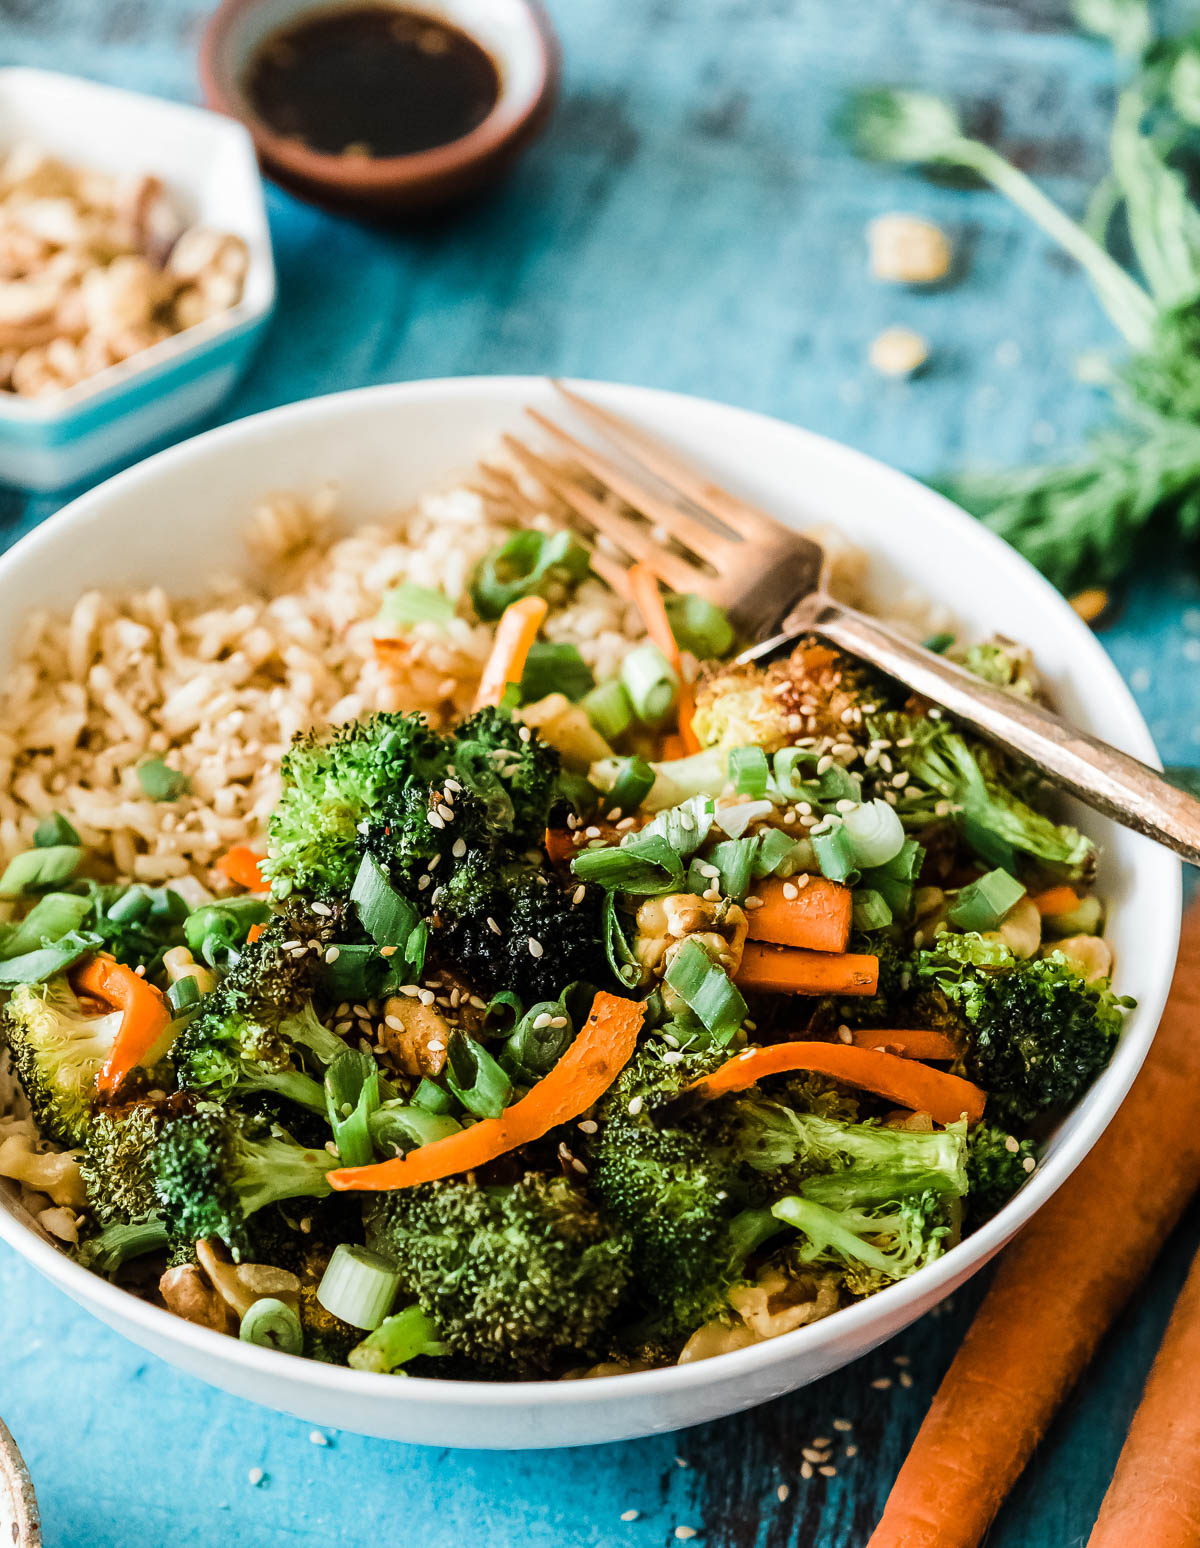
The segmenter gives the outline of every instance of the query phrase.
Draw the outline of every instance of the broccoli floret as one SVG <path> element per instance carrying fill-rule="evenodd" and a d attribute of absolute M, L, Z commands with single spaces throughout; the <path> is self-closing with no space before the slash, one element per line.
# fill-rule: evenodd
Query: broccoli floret
<path fill-rule="evenodd" d="M 950 1230 L 944 1197 L 937 1193 L 880 1198 L 880 1179 L 854 1168 L 830 1178 L 815 1178 L 804 1190 L 777 1202 L 772 1209 L 773 1216 L 801 1233 L 802 1240 L 790 1248 L 789 1256 L 799 1264 L 838 1269 L 847 1292 L 862 1296 L 912 1274 L 941 1256 Z M 827 1203 L 810 1194 L 824 1192 L 831 1196 Z"/>
<path fill-rule="evenodd" d="M 692 726 L 704 747 L 719 747 L 726 750 L 741 746 L 758 746 L 771 753 L 789 744 L 794 739 L 789 727 L 788 712 L 780 697 L 769 692 L 767 672 L 753 665 L 732 663 L 703 675 L 696 686 Z"/>
<path fill-rule="evenodd" d="M 1026 1124 L 1040 1113 L 1072 1105 L 1109 1060 L 1120 1031 L 1124 1011 L 1133 1001 L 1114 995 L 1105 983 L 1086 983 L 1058 952 L 1044 959 L 1017 961 L 1000 945 L 969 935 L 939 937 L 937 949 L 917 954 L 917 976 L 931 983 L 963 1017 L 968 1032 L 967 1074 L 988 1092 L 988 1117 L 1003 1123 Z"/>
<path fill-rule="evenodd" d="M 358 824 L 373 819 L 386 796 L 412 782 L 426 786 L 444 774 L 450 755 L 448 745 L 419 715 L 381 714 L 337 729 L 330 737 L 312 733 L 295 740 L 281 763 L 282 793 L 268 827 L 268 859 L 261 868 L 277 898 L 287 897 L 295 888 L 320 897 L 345 894 L 352 884 L 359 860 Z"/>
<path fill-rule="evenodd" d="M 969 743 L 949 721 L 906 714 L 888 714 L 870 720 L 871 736 L 885 738 L 893 744 L 892 756 L 918 785 L 949 803 L 965 840 L 984 860 L 1016 873 L 1019 856 L 1036 863 L 1040 869 L 1067 880 L 1087 880 L 1095 872 L 1096 852 L 1092 841 L 1071 826 L 1061 825 L 1029 806 L 1014 790 L 1014 776 L 1000 777 L 992 750 L 977 742 Z M 930 803 L 916 787 L 910 786 L 897 808 L 909 822 L 928 820 Z"/>
<path fill-rule="evenodd" d="M 514 720 L 509 711 L 486 707 L 464 720 L 454 729 L 452 759 L 455 780 L 486 807 L 492 826 L 510 834 L 513 848 L 539 847 L 557 796 L 561 764 L 558 752 L 529 727 Z"/>
<path fill-rule="evenodd" d="M 162 1211 L 172 1236 L 186 1241 L 215 1237 L 225 1242 L 237 1260 L 247 1255 L 251 1239 L 246 1225 L 250 1217 L 270 1204 L 297 1197 L 323 1197 L 330 1192 L 326 1174 L 339 1164 L 328 1151 L 304 1148 L 280 1128 L 252 1132 L 213 1104 L 205 1104 L 166 1124 L 153 1152 L 153 1168 Z"/>
<path fill-rule="evenodd" d="M 565 1179 L 528 1175 L 514 1185 L 482 1188 L 460 1179 L 381 1194 L 366 1214 L 367 1246 L 393 1258 L 401 1275 L 401 1294 L 414 1299 L 439 1330 L 447 1351 L 490 1377 L 513 1375 L 528 1379 L 556 1372 L 564 1358 L 596 1347 L 618 1305 L 629 1275 L 629 1242 Z"/>
<path fill-rule="evenodd" d="M 1019 1140 L 998 1126 L 981 1121 L 970 1133 L 967 1154 L 967 1172 L 968 1184 L 967 1207 L 970 1225 L 977 1226 L 996 1214 L 1020 1188 L 1034 1168 L 1027 1163 L 1036 1162 L 1035 1147 L 1029 1140 Z"/>
<path fill-rule="evenodd" d="M 152 1164 L 152 1153 L 161 1127 L 162 1117 L 154 1106 L 143 1102 L 121 1111 L 99 1111 L 88 1125 L 84 1152 L 80 1160 L 80 1170 L 86 1190 L 89 1206 L 101 1224 L 143 1218 L 158 1207 Z"/>
<path fill-rule="evenodd" d="M 516 865 L 495 869 L 479 851 L 468 851 L 437 895 L 433 945 L 482 993 L 511 989 L 526 1003 L 555 999 L 567 984 L 580 981 L 603 985 L 612 979 L 603 943 L 603 890 L 589 883 L 576 903 L 581 884 L 569 876 L 565 882 L 532 866 Z"/>
<path fill-rule="evenodd" d="M 319 1114 L 326 1110 L 322 1085 L 303 1068 L 306 1061 L 320 1072 L 346 1048 L 343 1039 L 320 1023 L 311 1003 L 324 969 L 324 949 L 344 926 L 344 911 L 336 906 L 327 915 L 293 913 L 273 921 L 254 943 L 247 947 L 218 987 L 203 998 L 198 1010 L 172 1049 L 179 1082 L 185 1088 L 226 1096 L 232 1093 L 260 1092 L 291 1100 Z"/>
<path fill-rule="evenodd" d="M 20 1081 L 41 1134 L 68 1147 L 82 1145 L 94 1115 L 97 1097 L 97 1079 L 112 1050 L 123 1017 L 120 1010 L 100 1015 L 86 1015 L 65 977 L 57 977 L 42 985 L 17 985 L 0 1019 L 0 1041 L 9 1047 L 13 1069 Z"/>

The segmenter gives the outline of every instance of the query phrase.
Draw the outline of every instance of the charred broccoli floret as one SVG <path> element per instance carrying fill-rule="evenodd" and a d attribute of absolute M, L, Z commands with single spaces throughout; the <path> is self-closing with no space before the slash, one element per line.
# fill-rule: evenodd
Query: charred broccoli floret
<path fill-rule="evenodd" d="M 1004 948 L 973 935 L 939 937 L 936 950 L 918 954 L 916 972 L 920 978 L 934 986 L 962 1016 L 968 1033 L 967 1073 L 988 1092 L 988 1117 L 1004 1123 L 1025 1124 L 1042 1112 L 1071 1106 L 1108 1062 L 1120 1031 L 1124 1011 L 1133 1001 L 1114 995 L 1105 983 L 1087 984 L 1059 953 L 1040 960 L 1017 961 Z"/>
<path fill-rule="evenodd" d="M 1031 1141 L 1018 1139 L 994 1124 L 980 1122 L 970 1133 L 967 1156 L 968 1195 L 966 1201 L 971 1225 L 981 1224 L 999 1211 L 1020 1188 L 1036 1165 L 1035 1149 Z"/>
<path fill-rule="evenodd" d="M 511 844 L 516 849 L 539 846 L 557 796 L 561 763 L 558 752 L 529 727 L 516 721 L 508 711 L 486 707 L 464 720 L 454 729 L 452 758 L 455 780 L 486 807 L 492 826 L 511 835 Z"/>
<path fill-rule="evenodd" d="M 15 988 L 0 1020 L 0 1040 L 8 1046 L 14 1071 L 20 1081 L 41 1134 L 68 1147 L 82 1145 L 94 1115 L 97 1097 L 97 1079 L 112 1050 L 123 1016 L 119 1010 L 99 1015 L 87 1015 L 64 976 L 40 985 L 20 985 Z"/>
<path fill-rule="evenodd" d="M 279 1127 L 253 1130 L 211 1103 L 168 1122 L 155 1146 L 152 1164 L 162 1212 L 172 1237 L 186 1241 L 215 1237 L 225 1242 L 237 1260 L 247 1255 L 251 1240 L 247 1227 L 250 1217 L 270 1204 L 301 1197 L 321 1198 L 330 1192 L 326 1174 L 339 1163 L 327 1150 L 304 1148 Z"/>
<path fill-rule="evenodd" d="M 343 1039 L 321 1023 L 311 1003 L 324 969 L 324 949 L 343 926 L 343 911 L 336 908 L 326 915 L 293 913 L 273 921 L 254 943 L 247 947 L 216 989 L 204 997 L 196 1014 L 177 1040 L 173 1052 L 180 1086 L 221 1096 L 259 1092 L 294 1101 L 316 1113 L 325 1113 L 325 1096 L 319 1080 L 305 1070 L 306 1064 L 320 1073 L 346 1048 Z"/>
<path fill-rule="evenodd" d="M 268 858 L 262 867 L 278 899 L 298 889 L 320 898 L 347 893 L 353 881 L 359 858 L 359 823 L 373 821 L 388 795 L 412 782 L 424 786 L 444 775 L 450 756 L 448 744 L 418 715 L 382 714 L 338 728 L 332 735 L 307 734 L 295 740 L 281 763 L 282 793 L 269 824 Z"/>
<path fill-rule="evenodd" d="M 367 1246 L 394 1259 L 401 1275 L 401 1297 L 412 1297 L 435 1324 L 447 1351 L 486 1375 L 532 1378 L 553 1373 L 565 1359 L 597 1346 L 622 1296 L 629 1274 L 629 1246 L 624 1234 L 603 1218 L 566 1179 L 528 1175 L 513 1185 L 483 1188 L 459 1179 L 400 1190 L 377 1197 L 367 1213 Z"/>
<path fill-rule="evenodd" d="M 877 1181 L 852 1169 L 831 1179 L 814 1179 L 803 1191 L 778 1201 L 771 1209 L 775 1218 L 799 1232 L 802 1239 L 788 1249 L 794 1262 L 837 1270 L 849 1294 L 867 1295 L 928 1265 L 943 1253 L 950 1230 L 944 1197 L 934 1192 L 904 1196 L 883 1195 Z"/>

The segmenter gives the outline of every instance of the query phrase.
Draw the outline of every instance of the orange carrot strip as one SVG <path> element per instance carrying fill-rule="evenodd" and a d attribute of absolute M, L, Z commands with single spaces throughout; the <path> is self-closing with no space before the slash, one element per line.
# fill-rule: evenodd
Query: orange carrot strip
<path fill-rule="evenodd" d="M 661 739 L 658 757 L 662 761 L 672 761 L 686 756 L 689 750 L 688 746 L 683 736 L 676 732 L 668 734 Z"/>
<path fill-rule="evenodd" d="M 431 1181 L 468 1171 L 533 1140 L 584 1112 L 603 1095 L 632 1055 L 646 1010 L 640 1003 L 601 991 L 596 994 L 587 1021 L 561 1059 L 527 1095 L 495 1119 L 485 1119 L 460 1132 L 425 1145 L 400 1158 L 369 1166 L 335 1170 L 327 1175 L 335 1190 L 388 1190 Z"/>
<path fill-rule="evenodd" d="M 1088 1543 L 1088 1548 L 1125 1548 L 1140 1543 L 1159 1548 L 1194 1548 L 1200 1540 L 1200 1481 L 1195 1464 L 1200 1450 L 1200 1406 L 1191 1398 L 1200 1357 L 1200 1255 L 1195 1260 L 1174 1309 Z"/>
<path fill-rule="evenodd" d="M 569 863 L 580 850 L 575 833 L 568 829 L 546 828 L 544 836 L 544 849 L 551 864 L 560 864 Z"/>
<path fill-rule="evenodd" d="M 528 655 L 547 613 L 547 603 L 543 597 L 532 596 L 517 600 L 507 607 L 498 622 L 491 651 L 482 673 L 475 703 L 475 709 L 499 705 L 508 684 L 520 682 Z"/>
<path fill-rule="evenodd" d="M 264 923 L 255 923 L 250 926 L 247 935 L 247 944 L 253 944 L 263 932 L 266 927 Z"/>
<path fill-rule="evenodd" d="M 935 1122 L 948 1125 L 966 1115 L 969 1122 L 977 1122 L 983 1114 L 987 1093 L 964 1079 L 896 1055 L 837 1043 L 809 1042 L 786 1042 L 744 1052 L 687 1088 L 705 1099 L 747 1088 L 766 1076 L 800 1070 L 816 1072 L 883 1097 L 906 1108 L 929 1113 Z"/>
<path fill-rule="evenodd" d="M 865 1027 L 850 1029 L 853 1046 L 872 1048 L 896 1053 L 904 1057 L 927 1061 L 941 1061 L 950 1062 L 956 1059 L 962 1050 L 956 1040 L 944 1033 L 933 1029 L 887 1029 Z"/>
<path fill-rule="evenodd" d="M 1032 900 L 1042 917 L 1055 917 L 1071 913 L 1080 904 L 1081 898 L 1071 887 L 1063 885 L 1053 887 L 1034 896 Z"/>
<path fill-rule="evenodd" d="M 798 889 L 795 881 L 768 878 L 755 885 L 754 892 L 761 900 L 761 906 L 748 911 L 748 937 L 753 940 L 827 953 L 844 953 L 850 935 L 852 911 L 851 889 L 816 875 L 806 878 Z"/>
<path fill-rule="evenodd" d="M 680 650 L 670 625 L 657 578 L 645 563 L 634 563 L 627 572 L 631 596 L 645 624 L 648 636 L 665 656 L 675 674 L 679 684 L 678 707 L 678 724 L 685 754 L 701 751 L 701 745 L 693 727 L 693 717 L 695 705 L 693 687 L 684 677 Z"/>
<path fill-rule="evenodd" d="M 230 880 L 250 891 L 257 892 L 268 892 L 271 884 L 261 876 L 259 866 L 267 856 L 248 847 L 239 845 L 234 847 L 218 858 L 216 868 Z"/>
<path fill-rule="evenodd" d="M 816 995 L 833 994 L 870 996 L 876 992 L 878 984 L 878 958 L 868 955 L 823 952 L 748 942 L 733 981 L 741 988 L 764 992 Z"/>
<path fill-rule="evenodd" d="M 99 1090 L 105 1094 L 114 1093 L 123 1080 L 152 1050 L 171 1020 L 171 1013 L 161 992 L 139 975 L 106 953 L 95 956 L 71 975 L 76 989 L 122 1011 L 122 1019 L 111 1051 L 98 1079 Z"/>
<path fill-rule="evenodd" d="M 1200 1125 L 1196 1121 L 1196 1095 L 1200 1083 L 1200 907 L 1187 915 L 1171 998 L 1139 1076 L 1116 1117 L 1077 1170 L 1031 1220 L 1006 1252 L 974 1322 L 934 1399 L 889 1498 L 869 1548 L 975 1548 L 1064 1400 L 1200 1185 Z M 1155 1533 L 1136 1531 L 1108 1542 L 1156 1544 Z M 1195 1471 L 1194 1451 L 1186 1472 Z"/>

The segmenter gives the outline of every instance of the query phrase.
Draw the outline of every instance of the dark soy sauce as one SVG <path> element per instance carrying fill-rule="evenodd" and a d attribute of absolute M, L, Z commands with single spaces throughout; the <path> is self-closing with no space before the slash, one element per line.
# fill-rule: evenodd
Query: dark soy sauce
<path fill-rule="evenodd" d="M 410 154 L 449 144 L 475 129 L 495 106 L 501 87 L 495 64 L 481 46 L 458 28 L 415 11 L 380 4 L 314 15 L 268 39 L 251 61 L 245 87 L 255 111 L 276 134 L 301 141 L 314 152 L 382 158 Z"/>

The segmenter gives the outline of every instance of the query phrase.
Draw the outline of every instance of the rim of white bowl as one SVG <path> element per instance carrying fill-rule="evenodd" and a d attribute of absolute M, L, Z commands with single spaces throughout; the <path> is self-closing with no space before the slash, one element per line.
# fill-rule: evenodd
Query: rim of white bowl
<path fill-rule="evenodd" d="M 917 1301 L 940 1296 L 949 1280 L 972 1275 L 1031 1218 L 1072 1173 L 1103 1133 L 1133 1082 L 1154 1037 L 1169 990 L 1182 910 L 1182 867 L 1163 851 L 1163 880 L 1169 887 L 1168 925 L 1157 987 L 1138 1001 L 1138 1042 L 1124 1035 L 1110 1063 L 1073 1111 L 1086 1107 L 1089 1124 L 1070 1136 L 993 1219 L 925 1269 L 815 1323 L 713 1360 L 576 1381 L 488 1382 L 374 1374 L 263 1349 L 190 1323 L 111 1284 L 39 1238 L 0 1203 L 0 1238 L 80 1301 L 109 1308 L 117 1322 L 140 1322 L 172 1341 L 266 1375 L 299 1379 L 313 1388 L 349 1394 L 356 1392 L 455 1407 L 508 1408 L 526 1404 L 573 1405 L 583 1398 L 598 1406 L 622 1397 L 724 1385 L 827 1341 L 835 1329 L 850 1335 Z M 925 519 L 953 542 L 968 538 L 982 545 L 990 564 L 1007 570 L 1038 595 L 1076 640 L 1088 671 L 1105 679 L 1112 706 L 1125 722 L 1124 749 L 1161 768 L 1148 727 L 1117 669 L 1088 628 L 1053 587 L 1010 547 L 948 500 L 907 475 L 838 442 L 771 416 L 679 392 L 571 377 L 580 388 L 621 397 L 629 404 L 669 400 L 681 406 L 715 407 L 737 419 L 774 424 L 821 445 L 824 455 L 887 481 L 900 481 L 926 508 Z M 381 398 L 468 397 L 483 390 L 519 397 L 544 388 L 546 377 L 469 376 L 377 385 L 290 403 L 213 429 L 151 456 L 76 498 L 0 555 L 0 574 L 12 557 L 28 558 L 75 526 L 87 527 L 98 509 L 143 482 L 152 481 L 163 466 L 202 462 L 211 448 L 255 438 L 265 426 L 321 417 L 332 403 L 345 406 Z"/>

